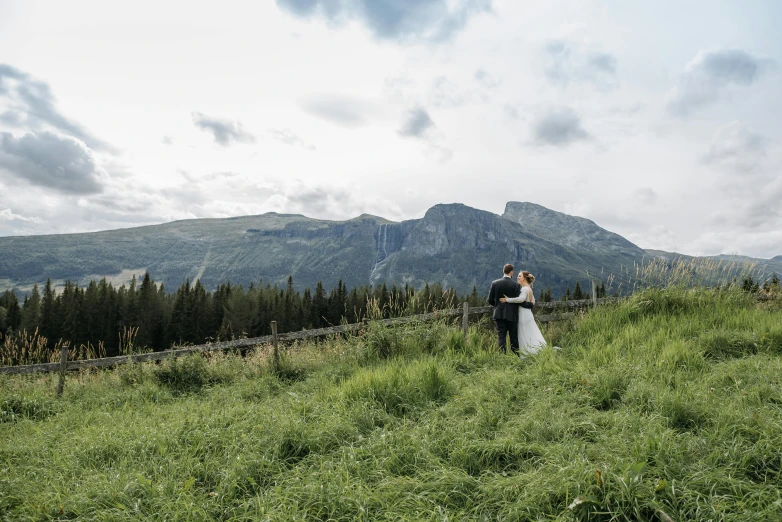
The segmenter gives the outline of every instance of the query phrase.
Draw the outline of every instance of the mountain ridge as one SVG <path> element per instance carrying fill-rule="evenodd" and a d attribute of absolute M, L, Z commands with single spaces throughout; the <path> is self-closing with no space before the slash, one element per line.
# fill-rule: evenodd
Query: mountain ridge
<path fill-rule="evenodd" d="M 508 202 L 502 215 L 456 203 L 433 205 L 422 217 L 397 222 L 365 213 L 347 220 L 321 220 L 298 214 L 263 213 L 258 215 L 183 220 L 131 228 L 75 234 L 0 237 L 0 291 L 11 288 L 26 289 L 51 277 L 57 285 L 68 279 L 81 285 L 104 276 L 117 285 L 147 271 L 171 291 L 187 279 L 198 279 L 209 289 L 223 282 L 284 284 L 292 274 L 297 288 L 312 287 L 320 280 L 327 287 L 336 287 L 340 279 L 348 287 L 382 283 L 420 286 L 434 282 L 466 294 L 476 287 L 481 291 L 498 275 L 504 262 L 534 272 L 542 288 L 550 286 L 556 295 L 579 281 L 588 287 L 591 276 L 604 279 L 654 255 L 670 259 L 679 255 L 644 249 L 584 218 L 560 213 L 533 203 Z M 774 269 L 782 273 L 782 261 L 767 260 Z"/>

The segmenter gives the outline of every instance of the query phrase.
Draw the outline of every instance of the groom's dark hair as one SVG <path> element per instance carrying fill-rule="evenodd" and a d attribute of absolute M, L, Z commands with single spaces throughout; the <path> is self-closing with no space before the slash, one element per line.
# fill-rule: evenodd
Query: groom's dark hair
<path fill-rule="evenodd" d="M 505 264 L 503 268 L 503 272 L 505 275 L 509 274 L 514 271 L 514 266 L 511 264 Z"/>

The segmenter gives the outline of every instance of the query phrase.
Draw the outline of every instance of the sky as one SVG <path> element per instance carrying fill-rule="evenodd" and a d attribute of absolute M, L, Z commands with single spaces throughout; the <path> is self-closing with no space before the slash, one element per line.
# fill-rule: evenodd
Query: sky
<path fill-rule="evenodd" d="M 782 32 L 782 3 L 775 0 L 626 2 L 622 0 L 522 2 L 515 0 L 285 0 L 201 2 L 139 0 L 120 9 L 116 2 L 4 0 L 0 1 L 0 236 L 97 231 L 196 218 L 213 218 L 278 212 L 341 220 L 368 213 L 396 221 L 421 217 L 436 203 L 461 203 L 501 215 L 507 201 L 526 201 L 589 219 L 643 247 L 696 255 L 737 254 L 766 258 L 782 254 Z"/>

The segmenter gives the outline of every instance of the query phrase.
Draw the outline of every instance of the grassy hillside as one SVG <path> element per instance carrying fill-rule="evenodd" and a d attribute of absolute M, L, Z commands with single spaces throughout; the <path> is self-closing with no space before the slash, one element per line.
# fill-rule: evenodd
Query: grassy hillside
<path fill-rule="evenodd" d="M 548 349 L 524 360 L 496 353 L 493 334 L 480 324 L 467 337 L 443 324 L 388 330 L 373 326 L 362 336 L 289 350 L 280 375 L 271 374 L 266 354 L 196 358 L 69 377 L 62 399 L 53 398 L 53 376 L 0 379 L 0 520 L 665 520 L 782 520 L 782 310 L 779 301 L 759 304 L 738 291 L 647 290 L 618 305 L 597 310 L 570 323 L 553 325 L 546 334 L 561 350 Z"/>

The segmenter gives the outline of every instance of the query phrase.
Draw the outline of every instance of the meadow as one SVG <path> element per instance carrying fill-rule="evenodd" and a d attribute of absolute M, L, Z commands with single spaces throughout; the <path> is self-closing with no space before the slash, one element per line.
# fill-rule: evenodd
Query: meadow
<path fill-rule="evenodd" d="M 782 519 L 782 308 L 780 300 L 762 302 L 736 288 L 716 289 L 675 287 L 642 290 L 620 303 L 600 307 L 569 321 L 548 324 L 543 331 L 554 347 L 524 359 L 499 353 L 488 321 L 471 326 L 467 335 L 443 321 L 388 329 L 372 322 L 361 335 L 289 347 L 275 372 L 266 347 L 249 353 L 202 356 L 69 375 L 63 397 L 54 397 L 55 375 L 0 376 L 0 520 L 427 520 L 683 521 L 688 520 L 761 521 Z"/>

